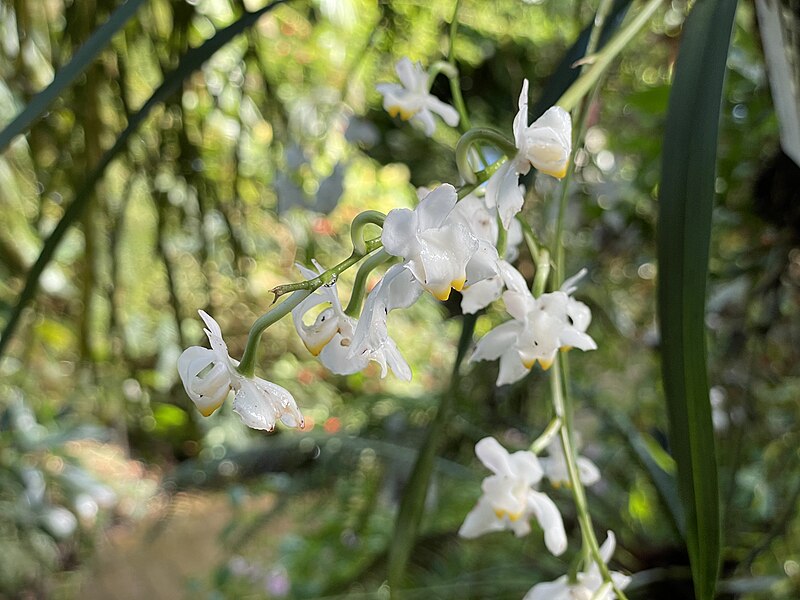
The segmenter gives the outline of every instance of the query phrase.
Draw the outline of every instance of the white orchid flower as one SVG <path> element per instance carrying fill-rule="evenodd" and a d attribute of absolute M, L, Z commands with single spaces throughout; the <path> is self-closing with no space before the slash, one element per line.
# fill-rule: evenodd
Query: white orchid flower
<path fill-rule="evenodd" d="M 568 350 L 574 347 L 584 351 L 597 349 L 596 342 L 585 332 L 591 321 L 591 311 L 585 304 L 572 298 L 564 289 L 574 290 L 575 277 L 566 281 L 563 290 L 544 294 L 536 300 L 528 290 L 521 275 L 506 280 L 507 291 L 502 294 L 507 310 L 513 319 L 495 328 L 479 341 L 470 360 L 475 361 L 500 359 L 500 365 L 497 386 L 513 383 L 523 378 L 537 361 L 546 370 L 550 368 L 558 350 Z"/>
<path fill-rule="evenodd" d="M 570 584 L 566 574 L 551 582 L 541 583 L 536 585 L 528 591 L 522 600 L 615 600 L 617 596 L 608 582 L 604 582 L 597 564 L 593 562 L 586 571 L 577 573 L 577 582 Z M 615 537 L 612 531 L 608 531 L 607 538 L 600 548 L 600 555 L 606 564 L 613 555 L 615 548 Z M 624 590 L 630 582 L 630 577 L 618 572 L 611 572 L 610 575 L 614 585 L 618 590 Z"/>
<path fill-rule="evenodd" d="M 475 538 L 486 533 L 510 529 L 519 537 L 531 532 L 530 518 L 535 516 L 544 532 L 545 544 L 550 552 L 557 556 L 566 550 L 567 540 L 561 515 L 553 501 L 545 494 L 532 488 L 541 480 L 543 472 L 536 455 L 529 451 L 520 451 L 510 454 L 491 436 L 477 442 L 475 450 L 478 457 L 494 474 L 484 479 L 482 486 L 483 494 L 474 508 L 467 516 L 459 531 L 459 535 L 466 538 Z"/>
<path fill-rule="evenodd" d="M 570 486 L 570 481 L 568 471 L 566 458 L 563 449 L 560 438 L 556 436 L 552 439 L 547 447 L 548 456 L 538 458 L 544 471 L 544 475 L 554 487 L 559 487 L 562 485 Z M 589 459 L 582 456 L 577 456 L 577 463 L 579 479 L 584 486 L 590 486 L 600 480 L 600 472 L 597 466 Z"/>
<path fill-rule="evenodd" d="M 230 357 L 218 323 L 209 315 L 200 309 L 199 313 L 206 326 L 205 331 L 212 349 L 195 346 L 186 349 L 178 359 L 177 367 L 186 392 L 204 416 L 209 416 L 222 405 L 231 389 L 235 392 L 233 409 L 246 425 L 254 429 L 272 431 L 279 420 L 289 427 L 303 427 L 304 421 L 292 395 L 283 387 L 257 377 L 245 377 L 236 370 L 239 362 Z"/>
<path fill-rule="evenodd" d="M 485 197 L 479 197 L 474 191 L 457 202 L 456 206 L 451 214 L 450 219 L 463 224 L 468 227 L 475 237 L 496 247 L 498 243 L 499 229 L 496 207 L 488 208 Z M 519 254 L 519 247 L 523 240 L 522 225 L 514 219 L 508 228 L 506 235 L 506 248 L 503 259 L 510 263 L 515 261 Z"/>
<path fill-rule="evenodd" d="M 519 187 L 519 176 L 527 174 L 531 166 L 542 172 L 561 179 L 565 176 L 571 151 L 572 128 L 570 114 L 557 105 L 550 108 L 538 119 L 528 126 L 528 80 L 524 79 L 518 102 L 518 112 L 514 118 L 513 129 L 515 142 L 518 152 L 497 170 L 490 178 L 487 184 L 486 199 L 489 207 L 497 207 L 503 226 L 508 229 L 514 216 L 521 210 L 524 199 Z"/>
<path fill-rule="evenodd" d="M 353 335 L 347 356 L 347 360 L 373 360 L 380 364 L 383 378 L 387 373 L 387 368 L 391 369 L 397 377 L 410 382 L 412 375 L 411 370 L 388 332 L 387 320 L 389 311 L 400 308 L 406 308 L 414 304 L 422 293 L 422 289 L 412 273 L 403 265 L 394 265 L 388 269 L 384 276 L 368 295 Z"/>
<path fill-rule="evenodd" d="M 410 368 L 400 353 L 384 326 L 385 338 L 365 352 L 353 354 L 353 343 L 359 321 L 345 313 L 340 302 L 335 282 L 330 286 L 324 286 L 304 300 L 291 311 L 297 332 L 310 352 L 319 358 L 323 365 L 333 373 L 341 375 L 349 375 L 360 371 L 367 367 L 370 361 L 374 361 L 381 365 L 383 378 L 387 375 L 387 366 L 401 379 L 410 380 L 411 376 Z M 306 325 L 303 321 L 303 316 L 311 309 L 323 303 L 332 305 L 319 313 L 312 324 Z M 306 268 L 301 265 L 296 265 L 306 279 L 311 279 L 324 272 L 324 268 L 314 261 L 318 273 Z M 417 298 L 421 292 L 419 286 L 415 284 Z"/>
<path fill-rule="evenodd" d="M 441 301 L 449 297 L 451 288 L 461 291 L 466 281 L 466 266 L 478 248 L 478 241 L 467 226 L 449 217 L 457 203 L 456 189 L 450 184 L 443 184 L 425 196 L 414 210 L 406 209 L 394 209 L 389 212 L 383 225 L 381 240 L 387 253 L 403 258 L 407 267 L 421 285 Z"/>
<path fill-rule="evenodd" d="M 451 127 L 457 126 L 459 122 L 459 114 L 454 108 L 429 93 L 429 74 L 424 70 L 419 62 L 414 63 L 406 57 L 402 57 L 397 63 L 395 68 L 401 83 L 381 83 L 376 86 L 378 91 L 384 96 L 383 103 L 384 109 L 393 117 L 397 116 L 406 121 L 410 120 L 420 126 L 426 135 L 430 137 L 434 132 L 436 127 L 433 113 L 437 114 Z"/>

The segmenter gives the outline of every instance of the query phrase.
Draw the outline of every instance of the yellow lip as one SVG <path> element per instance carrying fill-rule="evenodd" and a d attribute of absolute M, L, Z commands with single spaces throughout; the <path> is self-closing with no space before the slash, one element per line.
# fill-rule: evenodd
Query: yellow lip
<path fill-rule="evenodd" d="M 216 411 L 223 404 L 224 400 L 214 405 L 204 408 L 197 408 L 203 417 L 208 417 Z"/>
<path fill-rule="evenodd" d="M 458 278 L 460 279 L 453 280 L 451 283 L 451 287 L 455 289 L 460 292 L 463 288 L 465 284 L 466 278 Z"/>
<path fill-rule="evenodd" d="M 515 522 L 521 517 L 522 513 L 510 513 L 502 509 L 495 509 L 494 512 L 498 519 L 503 519 L 504 515 L 508 517 L 510 521 Z"/>
<path fill-rule="evenodd" d="M 552 365 L 553 361 L 552 359 L 547 360 L 543 359 L 540 358 L 539 361 L 541 366 L 543 370 L 547 371 Z"/>
<path fill-rule="evenodd" d="M 534 359 L 530 360 L 522 360 L 522 362 L 526 369 L 530 369 L 536 364 L 537 360 L 535 357 Z"/>
<path fill-rule="evenodd" d="M 390 116 L 395 117 L 399 117 L 403 120 L 408 121 L 414 116 L 415 112 L 407 110 L 402 107 L 398 106 L 390 106 L 387 110 Z"/>
<path fill-rule="evenodd" d="M 441 289 L 437 290 L 431 290 L 431 292 L 438 300 L 442 301 L 446 301 L 449 297 L 451 292 L 451 287 Z"/>
<path fill-rule="evenodd" d="M 557 171 L 545 170 L 540 171 L 544 173 L 560 179 L 564 178 L 566 174 L 567 170 L 566 164 L 563 168 Z"/>

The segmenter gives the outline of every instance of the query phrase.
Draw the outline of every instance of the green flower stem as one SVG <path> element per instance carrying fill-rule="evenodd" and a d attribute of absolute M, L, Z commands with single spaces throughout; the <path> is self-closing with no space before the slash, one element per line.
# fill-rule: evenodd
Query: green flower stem
<path fill-rule="evenodd" d="M 258 342 L 262 333 L 271 325 L 285 316 L 303 300 L 312 293 L 310 289 L 302 289 L 295 292 L 287 299 L 269 310 L 255 321 L 250 330 L 245 350 L 240 363 L 237 368 L 238 372 L 247 377 L 252 377 L 254 373 L 255 362 Z"/>
<path fill-rule="evenodd" d="M 563 425 L 559 431 L 561 441 L 567 466 L 568 475 L 582 536 L 584 549 L 588 549 L 588 553 L 599 569 L 604 581 L 610 583 L 619 600 L 627 600 L 625 594 L 614 584 L 607 566 L 600 553 L 600 548 L 594 531 L 584 488 L 580 478 L 577 464 L 572 432 L 573 425 L 572 420 L 573 411 L 562 374 L 565 356 L 560 353 L 553 365 L 551 379 L 554 406 L 556 413 L 563 421 Z"/>
<path fill-rule="evenodd" d="M 505 257 L 507 246 L 507 231 L 503 226 L 502 221 L 498 212 L 496 219 L 498 227 L 498 238 L 496 246 L 499 257 L 502 259 Z"/>
<path fill-rule="evenodd" d="M 366 255 L 377 249 L 383 247 L 380 238 L 374 238 L 365 242 L 366 250 L 366 254 L 360 254 L 355 250 L 348 258 L 314 278 L 309 280 L 295 283 L 281 285 L 274 288 L 270 291 L 275 295 L 275 300 L 287 293 L 302 290 L 308 290 L 313 291 L 324 285 L 331 285 L 336 282 L 337 276 L 360 261 Z"/>
<path fill-rule="evenodd" d="M 584 554 L 596 563 L 605 583 L 601 590 L 611 587 L 619 600 L 627 600 L 626 596 L 613 582 L 607 565 L 602 558 L 589 511 L 584 487 L 580 479 L 573 439 L 573 410 L 568 391 L 568 362 L 565 354 L 559 353 L 553 367 L 551 382 L 556 415 L 564 421 L 559 431 L 582 536 Z M 649 20 L 653 13 L 660 5 L 663 0 L 650 0 L 636 17 L 607 44 L 603 50 L 594 57 L 594 62 L 564 94 L 557 104 L 568 110 L 574 109 L 574 121 L 579 124 L 574 131 L 573 148 L 577 147 L 585 132 L 588 107 L 598 93 L 600 81 L 611 61 Z M 568 198 L 569 184 L 575 169 L 574 159 L 568 162 L 567 172 L 562 182 L 554 242 L 556 256 L 554 277 L 552 283 L 552 290 L 559 289 L 565 278 L 565 250 L 563 242 L 563 230 Z M 594 52 L 599 37 L 598 33 L 610 9 L 611 0 L 604 0 L 599 8 L 586 53 Z"/>
<path fill-rule="evenodd" d="M 365 226 L 371 223 L 382 228 L 387 215 L 375 210 L 369 210 L 360 213 L 353 219 L 350 233 L 353 246 L 355 252 L 362 256 L 367 254 L 366 241 L 363 234 Z"/>
<path fill-rule="evenodd" d="M 514 143 L 502 134 L 495 130 L 488 128 L 472 128 L 462 135 L 457 144 L 455 152 L 457 166 L 460 174 L 467 183 L 476 183 L 476 179 L 477 175 L 473 169 L 469 161 L 469 152 L 472 145 L 480 142 L 484 142 L 494 146 L 504 153 L 507 158 L 512 158 L 518 153 L 518 149 Z M 488 167 L 484 170 L 488 171 L 490 167 Z"/>
<path fill-rule="evenodd" d="M 557 416 L 553 419 L 551 421 L 547 427 L 537 439 L 530 445 L 529 450 L 535 454 L 538 455 L 548 446 L 554 436 L 559 433 L 563 422 L 561 418 Z"/>
<path fill-rule="evenodd" d="M 356 317 L 360 312 L 366 289 L 367 278 L 372 271 L 383 263 L 394 258 L 386 252 L 384 248 L 366 259 L 358 269 L 351 294 L 350 300 L 345 310 L 345 314 L 352 317 Z"/>
<path fill-rule="evenodd" d="M 532 286 L 532 293 L 534 297 L 538 297 L 544 292 L 551 268 L 550 253 L 548 249 L 541 244 L 531 226 L 519 215 L 517 215 L 517 221 L 521 224 L 524 238 L 536 270 Z"/>
<path fill-rule="evenodd" d="M 455 65 L 455 40 L 457 36 L 458 26 L 458 12 L 462 1 L 456 0 L 455 4 L 454 13 L 450 24 L 449 39 L 449 49 L 447 62 L 451 68 L 450 72 L 444 71 L 450 81 L 450 86 L 452 98 L 456 109 L 460 116 L 459 125 L 460 130 L 465 133 L 472 128 L 468 113 L 462 96 L 458 70 Z"/>
<path fill-rule="evenodd" d="M 431 65 L 428 71 L 428 90 L 432 87 L 436 77 L 441 73 L 451 80 L 458 78 L 458 70 L 452 63 L 443 61 L 437 61 Z"/>
<path fill-rule="evenodd" d="M 561 97 L 556 104 L 568 111 L 572 110 L 589 92 L 617 56 L 649 21 L 658 8 L 663 4 L 664 0 L 649 0 L 638 14 L 624 27 L 598 52 L 591 57 L 591 65 L 567 90 Z"/>

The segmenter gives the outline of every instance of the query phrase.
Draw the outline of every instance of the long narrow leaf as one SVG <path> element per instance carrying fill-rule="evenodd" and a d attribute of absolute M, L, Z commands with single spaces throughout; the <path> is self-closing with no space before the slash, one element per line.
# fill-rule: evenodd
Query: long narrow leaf
<path fill-rule="evenodd" d="M 707 379 L 704 316 L 719 115 L 726 60 L 737 0 L 698 0 L 687 20 L 670 97 L 665 130 L 659 209 L 658 261 L 659 269 L 658 293 L 663 376 L 670 426 L 671 450 L 677 463 L 679 491 L 686 521 L 686 540 L 694 579 L 695 595 L 701 600 L 710 600 L 714 594 L 720 559 L 720 517 L 717 466 Z"/>
<path fill-rule="evenodd" d="M 138 111 L 132 115 L 127 126 L 119 136 L 114 144 L 101 158 L 99 163 L 89 175 L 59 222 L 45 243 L 40 254 L 27 276 L 26 282 L 16 305 L 12 310 L 0 340 L 0 356 L 1 358 L 16 328 L 23 311 L 33 298 L 38 288 L 39 279 L 44 269 L 50 261 L 70 226 L 79 219 L 90 199 L 96 185 L 113 159 L 124 149 L 130 136 L 148 116 L 152 109 L 178 90 L 186 78 L 201 67 L 213 54 L 236 36 L 252 26 L 264 14 L 289 0 L 276 0 L 267 6 L 252 12 L 247 12 L 238 20 L 229 26 L 221 30 L 201 45 L 188 51 L 181 59 L 175 70 L 165 76 L 164 81 Z"/>
<path fill-rule="evenodd" d="M 25 131 L 47 108 L 61 93 L 68 86 L 91 65 L 95 58 L 108 44 L 113 36 L 136 12 L 144 0 L 128 0 L 115 11 L 106 23 L 100 26 L 79 49 L 68 63 L 55 76 L 52 82 L 44 89 L 34 96 L 20 114 L 15 117 L 0 133 L 0 152 L 4 151 L 14 138 Z"/>

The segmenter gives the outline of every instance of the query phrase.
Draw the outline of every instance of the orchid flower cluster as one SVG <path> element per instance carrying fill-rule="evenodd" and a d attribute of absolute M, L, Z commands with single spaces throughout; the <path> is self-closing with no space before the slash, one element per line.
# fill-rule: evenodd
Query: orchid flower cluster
<path fill-rule="evenodd" d="M 346 375 L 364 370 L 372 361 L 379 364 L 383 378 L 391 371 L 398 379 L 411 380 L 412 371 L 389 332 L 387 321 L 390 311 L 411 307 L 426 291 L 441 302 L 449 298 L 453 289 L 461 293 L 461 312 L 472 315 L 501 299 L 510 318 L 477 341 L 470 361 L 499 360 L 497 386 L 519 382 L 537 365 L 548 371 L 560 353 L 576 347 L 584 352 L 598 348 L 588 331 L 591 321 L 590 307 L 573 297 L 584 270 L 546 294 L 543 286 L 550 268 L 549 252 L 532 253 L 538 271 L 533 290 L 513 265 L 524 237 L 521 216 L 525 191 L 519 180 L 532 169 L 560 179 L 566 175 L 572 150 L 572 125 L 569 113 L 555 105 L 534 122 L 528 123 L 528 80 L 524 80 L 512 129 L 514 138 L 497 144 L 500 133 L 485 137 L 467 130 L 457 149 L 459 169 L 467 183 L 459 189 L 446 182 L 431 190 L 420 189 L 416 209 L 396 208 L 384 215 L 371 210 L 356 217 L 351 230 L 354 250 L 350 258 L 328 269 L 314 261 L 313 268 L 296 265 L 305 281 L 275 288 L 276 297 L 293 292 L 254 323 L 241 363 L 229 356 L 218 322 L 200 310 L 211 348 L 190 347 L 178 359 L 178 370 L 187 393 L 204 416 L 212 414 L 234 391 L 233 409 L 250 428 L 272 431 L 278 421 L 289 427 L 303 427 L 303 418 L 292 395 L 283 387 L 253 376 L 255 347 L 264 328 L 291 312 L 295 328 L 306 348 L 332 373 Z M 561 423 L 563 407 L 555 406 L 556 424 L 531 449 L 509 453 L 495 438 L 480 439 L 475 448 L 478 459 L 493 473 L 483 480 L 481 497 L 458 531 L 465 539 L 507 529 L 522 537 L 532 531 L 531 521 L 535 519 L 550 553 L 562 555 L 569 543 L 559 508 L 538 485 L 546 478 L 553 486 L 586 487 L 600 480 L 599 470 L 589 459 L 577 456 L 564 437 L 569 434 Z M 429 137 L 436 132 L 436 114 L 451 128 L 464 120 L 457 110 L 429 93 L 433 76 L 405 57 L 395 65 L 400 82 L 378 84 L 386 112 L 418 127 Z M 525 598 L 617 598 L 630 578 L 606 569 L 616 542 L 610 531 L 604 544 L 585 554 L 584 571 L 533 587 Z M 480 172 L 470 162 L 471 144 L 499 146 L 506 158 Z M 362 261 L 349 303 L 344 308 L 336 282 L 339 273 Z M 389 267 L 363 300 L 368 273 L 384 264 Z M 381 237 L 365 241 L 362 230 L 367 222 L 381 226 Z M 547 447 L 549 456 L 536 456 Z"/>

